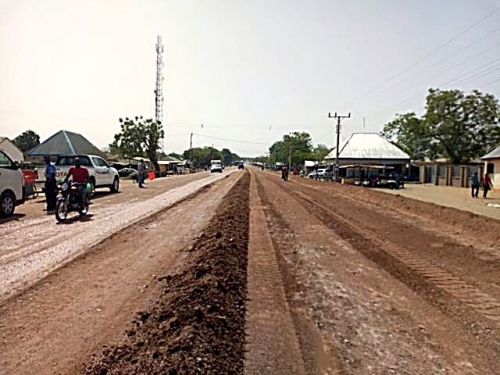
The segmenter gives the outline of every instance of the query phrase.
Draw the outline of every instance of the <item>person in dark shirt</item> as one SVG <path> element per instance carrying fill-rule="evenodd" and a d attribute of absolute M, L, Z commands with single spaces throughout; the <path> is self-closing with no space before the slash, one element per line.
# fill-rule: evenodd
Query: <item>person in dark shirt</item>
<path fill-rule="evenodd" d="M 87 168 L 81 166 L 79 158 L 74 158 L 74 166 L 70 168 L 66 177 L 64 181 L 67 182 L 71 176 L 73 182 L 78 183 L 78 190 L 80 199 L 84 199 L 84 190 L 86 185 L 89 180 L 89 173 Z M 85 195 L 85 199 L 89 199 L 87 195 Z"/>
<path fill-rule="evenodd" d="M 471 186 L 472 192 L 471 190 L 472 198 L 478 198 L 479 189 L 480 183 L 479 179 L 478 172 L 475 172 L 471 177 Z"/>
<path fill-rule="evenodd" d="M 46 211 L 49 213 L 55 210 L 57 195 L 56 167 L 51 161 L 50 156 L 45 156 L 45 185 L 44 189 L 46 200 Z"/>

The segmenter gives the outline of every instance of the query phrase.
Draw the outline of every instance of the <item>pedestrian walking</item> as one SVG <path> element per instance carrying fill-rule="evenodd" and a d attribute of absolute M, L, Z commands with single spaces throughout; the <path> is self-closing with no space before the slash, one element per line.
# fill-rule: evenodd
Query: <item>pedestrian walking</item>
<path fill-rule="evenodd" d="M 141 159 L 138 168 L 138 180 L 139 188 L 144 188 L 143 183 L 144 185 L 144 179 L 146 167 L 145 163 L 143 159 Z"/>
<path fill-rule="evenodd" d="M 44 190 L 46 199 L 46 209 L 47 213 L 51 213 L 55 210 L 57 195 L 56 166 L 51 162 L 51 158 L 49 156 L 45 156 L 45 186 Z"/>
<path fill-rule="evenodd" d="M 482 183 L 483 185 L 483 198 L 486 199 L 487 197 L 488 192 L 492 189 L 492 182 L 488 172 L 484 176 Z"/>
<path fill-rule="evenodd" d="M 477 172 L 475 172 L 471 177 L 471 189 L 472 198 L 478 198 L 480 183 L 479 177 Z"/>

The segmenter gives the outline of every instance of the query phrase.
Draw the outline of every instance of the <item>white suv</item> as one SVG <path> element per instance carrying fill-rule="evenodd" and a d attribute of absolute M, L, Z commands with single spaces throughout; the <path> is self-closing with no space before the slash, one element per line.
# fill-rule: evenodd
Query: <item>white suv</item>
<path fill-rule="evenodd" d="M 0 216 L 6 217 L 13 215 L 16 206 L 25 202 L 24 184 L 24 176 L 18 164 L 13 162 L 7 154 L 0 150 Z"/>

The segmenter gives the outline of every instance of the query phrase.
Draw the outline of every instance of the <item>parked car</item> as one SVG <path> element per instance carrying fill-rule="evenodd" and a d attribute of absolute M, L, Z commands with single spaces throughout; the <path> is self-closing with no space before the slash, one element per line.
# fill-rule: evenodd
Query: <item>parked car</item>
<path fill-rule="evenodd" d="M 62 181 L 68 173 L 70 167 L 74 165 L 74 159 L 78 157 L 82 166 L 86 167 L 88 169 L 93 192 L 97 188 L 107 187 L 113 192 L 119 192 L 120 177 L 118 171 L 109 165 L 105 160 L 98 156 L 92 155 L 79 155 L 77 156 L 59 156 L 55 164 L 56 168 L 56 177 L 58 181 Z M 39 176 L 41 172 L 40 179 L 45 180 L 44 171 L 39 171 Z"/>
<path fill-rule="evenodd" d="M 390 174 L 388 175 L 379 175 L 371 179 L 364 184 L 364 186 L 384 188 L 395 189 L 404 188 L 404 179 L 400 175 L 396 174 Z"/>
<path fill-rule="evenodd" d="M 134 170 L 136 169 L 125 167 L 127 168 L 123 168 L 118 171 L 120 177 L 128 177 L 132 174 L 138 171 Z"/>
<path fill-rule="evenodd" d="M 329 180 L 333 179 L 333 174 L 330 170 L 326 169 L 318 169 L 318 170 L 310 172 L 307 176 L 308 178 L 313 179 L 320 179 Z"/>
<path fill-rule="evenodd" d="M 16 206 L 24 203 L 25 199 L 25 192 L 24 188 L 25 182 L 22 170 L 20 169 L 19 164 L 12 161 L 6 153 L 0 150 L 0 216 L 5 217 L 13 216 Z"/>
<path fill-rule="evenodd" d="M 218 172 L 222 173 L 223 169 L 221 165 L 222 164 L 212 164 L 210 169 L 211 173 Z"/>

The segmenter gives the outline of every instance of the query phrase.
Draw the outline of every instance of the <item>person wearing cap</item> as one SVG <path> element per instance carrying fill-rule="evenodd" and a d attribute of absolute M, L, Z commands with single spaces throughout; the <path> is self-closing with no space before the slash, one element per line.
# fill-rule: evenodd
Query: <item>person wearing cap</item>
<path fill-rule="evenodd" d="M 45 184 L 44 191 L 46 199 L 46 211 L 49 213 L 55 210 L 57 195 L 56 167 L 51 161 L 50 156 L 45 156 Z"/>

